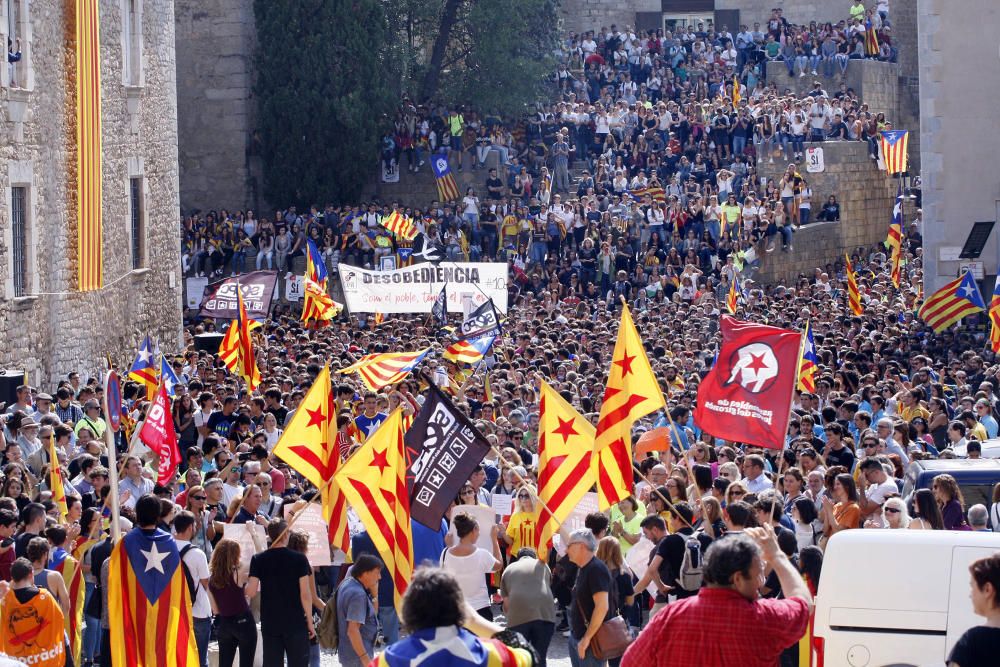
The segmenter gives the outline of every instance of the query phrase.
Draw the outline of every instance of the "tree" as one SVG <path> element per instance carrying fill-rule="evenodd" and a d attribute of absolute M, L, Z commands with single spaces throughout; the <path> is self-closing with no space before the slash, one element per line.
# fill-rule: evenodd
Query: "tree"
<path fill-rule="evenodd" d="M 389 31 L 380 0 L 298 0 L 294 2 L 254 1 L 257 38 L 255 90 L 264 170 L 264 189 L 267 200 L 283 205 L 355 200 L 369 179 L 378 154 L 380 135 L 388 126 L 397 100 L 393 92 L 398 80 L 387 47 Z"/>
<path fill-rule="evenodd" d="M 426 43 L 432 45 L 420 88 L 420 97 L 424 102 L 438 99 L 454 103 L 470 103 L 484 110 L 495 110 L 508 113 L 523 110 L 524 104 L 537 100 L 546 90 L 546 79 L 550 80 L 556 64 L 554 54 L 557 43 L 557 5 L 555 0 L 442 0 L 436 0 L 440 6 L 439 20 L 434 23 L 434 33 L 427 35 Z"/>

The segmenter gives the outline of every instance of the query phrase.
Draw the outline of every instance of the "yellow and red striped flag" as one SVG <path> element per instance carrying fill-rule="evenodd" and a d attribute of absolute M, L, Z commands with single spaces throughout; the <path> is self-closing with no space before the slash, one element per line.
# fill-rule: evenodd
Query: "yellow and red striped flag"
<path fill-rule="evenodd" d="M 886 172 L 890 174 L 902 173 L 908 171 L 908 130 L 885 130 L 880 132 L 880 145 Z"/>
<path fill-rule="evenodd" d="M 343 310 L 343 306 L 332 299 L 324 287 L 310 279 L 307 275 L 304 279 L 304 304 L 301 319 L 305 326 L 315 328 L 321 328 L 326 326 Z"/>
<path fill-rule="evenodd" d="M 63 521 L 65 521 L 68 513 L 67 501 L 55 444 L 54 433 L 49 438 L 49 482 L 52 502 L 58 507 Z"/>
<path fill-rule="evenodd" d="M 249 391 L 253 391 L 261 382 L 261 376 L 256 364 L 252 338 L 249 331 L 260 325 L 249 320 L 239 285 L 237 283 L 238 313 L 237 319 L 233 320 L 220 345 L 219 353 L 220 357 L 227 367 L 245 380 Z"/>
<path fill-rule="evenodd" d="M 733 79 L 732 100 L 733 107 L 737 107 L 742 99 L 740 92 L 740 85 L 737 77 L 734 73 Z"/>
<path fill-rule="evenodd" d="M 332 388 L 329 366 L 324 366 L 300 404 L 274 449 L 273 453 L 302 475 L 321 491 L 323 514 L 328 524 L 330 543 L 345 553 L 349 553 L 350 543 L 347 516 L 347 499 L 333 480 L 334 476 L 342 464 L 337 439 L 337 413 Z"/>
<path fill-rule="evenodd" d="M 727 310 L 733 315 L 735 315 L 738 307 L 739 297 L 741 290 L 738 279 L 734 274 L 727 296 L 726 301 Z"/>
<path fill-rule="evenodd" d="M 401 409 L 397 407 L 356 453 L 344 463 L 333 478 L 364 525 L 392 579 L 394 587 L 394 600 L 397 611 L 401 610 L 401 600 L 413 572 L 413 552 L 409 497 L 406 480 L 407 462 L 403 437 Z"/>
<path fill-rule="evenodd" d="M 393 234 L 398 238 L 407 241 L 412 241 L 416 238 L 417 232 L 417 228 L 410 219 L 398 211 L 394 210 L 383 218 L 381 223 L 384 228 Z"/>
<path fill-rule="evenodd" d="M 478 364 L 485 356 L 495 341 L 496 336 L 491 336 L 470 340 L 462 339 L 448 346 L 442 354 L 444 359 L 458 363 L 464 363 L 472 365 Z"/>
<path fill-rule="evenodd" d="M 627 305 L 622 304 L 622 312 L 616 344 L 595 436 L 592 463 L 596 478 L 600 509 L 607 509 L 630 494 L 633 477 L 632 469 L 631 430 L 635 421 L 652 412 L 665 408 L 665 400 L 650 365 Z"/>
<path fill-rule="evenodd" d="M 457 200 L 460 196 L 459 189 L 451 170 L 447 157 L 443 152 L 432 156 L 431 162 L 432 170 L 435 176 L 439 200 L 443 203 Z"/>
<path fill-rule="evenodd" d="M 849 256 L 845 254 L 846 266 L 846 274 L 848 286 L 848 295 L 850 310 L 856 316 L 862 315 L 863 311 L 857 279 L 857 275 L 854 270 Z"/>
<path fill-rule="evenodd" d="M 76 103 L 75 107 L 77 163 L 76 186 L 77 229 L 77 288 L 81 291 L 97 290 L 103 287 L 102 172 L 102 96 L 99 3 L 93 0 L 75 0 L 76 16 Z"/>
<path fill-rule="evenodd" d="M 802 338 L 802 344 L 801 357 L 799 362 L 797 380 L 797 387 L 800 391 L 812 393 L 816 391 L 815 375 L 818 364 L 818 358 L 815 351 L 815 345 L 810 323 L 807 321 L 805 332 Z"/>
<path fill-rule="evenodd" d="M 892 283 L 894 287 L 899 288 L 901 283 L 902 227 L 902 206 L 903 199 L 901 186 L 898 186 L 896 201 L 893 210 L 893 215 L 885 244 L 890 251 L 891 277 Z"/>
<path fill-rule="evenodd" d="M 357 372 L 367 388 L 372 391 L 378 391 L 382 388 L 402 381 L 430 351 L 429 347 L 412 352 L 372 354 L 366 355 L 356 363 L 346 368 L 337 370 L 338 374 L 346 374 Z"/>
<path fill-rule="evenodd" d="M 1000 352 L 1000 276 L 998 276 L 995 285 L 989 306 L 988 315 L 991 327 L 990 332 L 990 343 L 991 347 L 995 353 Z"/>
<path fill-rule="evenodd" d="M 146 531 L 136 527 L 124 536 L 114 548 L 110 557 L 107 600 L 112 664 L 116 667 L 188 667 L 199 663 L 191 610 L 192 602 L 176 542 L 170 534 L 162 530 Z"/>
<path fill-rule="evenodd" d="M 59 573 L 63 579 L 69 594 L 70 608 L 70 613 L 64 617 L 64 626 L 70 642 L 70 652 L 74 659 L 73 664 L 81 664 L 83 616 L 86 589 L 83 573 L 79 560 L 68 553 L 66 549 L 58 546 L 52 553 L 48 568 Z"/>
<path fill-rule="evenodd" d="M 970 270 L 966 270 L 962 276 L 948 283 L 928 297 L 918 311 L 918 316 L 926 322 L 936 333 L 940 333 L 959 320 L 968 315 L 987 310 L 986 306 Z"/>
<path fill-rule="evenodd" d="M 596 429 L 568 403 L 548 383 L 541 381 L 540 411 L 538 433 L 538 494 L 540 499 L 536 529 L 536 542 L 540 549 L 548 548 L 552 537 L 595 482 L 594 469 L 591 463 Z"/>
<path fill-rule="evenodd" d="M 864 43 L 866 55 L 871 56 L 878 56 L 880 49 L 880 47 L 876 30 L 872 20 L 870 18 L 865 21 L 865 32 Z"/>

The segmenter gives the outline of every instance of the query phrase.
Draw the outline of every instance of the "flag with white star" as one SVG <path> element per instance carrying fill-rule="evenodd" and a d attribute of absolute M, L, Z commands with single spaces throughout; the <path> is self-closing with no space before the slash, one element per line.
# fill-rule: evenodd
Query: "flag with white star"
<path fill-rule="evenodd" d="M 174 397 L 176 393 L 175 389 L 176 385 L 180 382 L 176 374 L 171 366 L 167 361 L 166 358 L 161 357 L 161 363 L 160 372 L 166 392 L 169 397 Z"/>
<path fill-rule="evenodd" d="M 456 625 L 418 630 L 406 638 L 390 646 L 371 663 L 375 667 L 527 667 L 534 663 L 526 649 L 508 647 L 496 639 L 479 639 L 469 631 Z"/>
<path fill-rule="evenodd" d="M 948 283 L 928 297 L 918 311 L 918 315 L 938 334 L 968 315 L 988 310 L 971 271 L 966 270 L 960 277 Z"/>
<path fill-rule="evenodd" d="M 108 583 L 108 612 L 113 664 L 119 667 L 182 667 L 198 664 L 191 610 L 192 601 L 176 543 L 170 534 L 159 529 L 149 530 L 134 528 L 115 546 L 110 559 Z"/>
<path fill-rule="evenodd" d="M 154 394 L 158 385 L 158 374 L 155 359 L 155 351 L 150 336 L 146 335 L 140 345 L 135 358 L 129 370 L 128 377 L 146 386 L 146 400 L 150 400 Z"/>

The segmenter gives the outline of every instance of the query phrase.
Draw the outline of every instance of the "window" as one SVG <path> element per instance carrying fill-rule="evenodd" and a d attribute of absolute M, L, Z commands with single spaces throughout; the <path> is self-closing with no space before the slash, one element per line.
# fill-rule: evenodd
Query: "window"
<path fill-rule="evenodd" d="M 7 51 L 8 75 L 7 80 L 11 88 L 28 88 L 28 71 L 26 41 L 27 21 L 27 14 L 24 0 L 7 0 L 6 24 L 4 28 L 7 38 Z"/>
<path fill-rule="evenodd" d="M 28 278 L 28 252 L 27 187 L 21 186 L 11 187 L 12 264 L 13 284 L 13 296 L 16 298 L 25 296 L 27 292 Z"/>
<path fill-rule="evenodd" d="M 123 29 L 122 35 L 124 60 L 124 85 L 129 86 L 142 86 L 141 63 L 142 39 L 141 0 L 123 0 L 123 19 L 122 23 Z"/>
<path fill-rule="evenodd" d="M 145 263 L 145 232 L 143 202 L 143 177 L 132 177 L 130 181 L 130 213 L 131 235 L 131 249 L 132 269 L 144 268 Z"/>

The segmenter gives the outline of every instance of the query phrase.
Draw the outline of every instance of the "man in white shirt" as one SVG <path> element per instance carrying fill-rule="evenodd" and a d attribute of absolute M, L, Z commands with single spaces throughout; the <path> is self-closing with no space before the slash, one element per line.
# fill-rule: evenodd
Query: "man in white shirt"
<path fill-rule="evenodd" d="M 211 432 L 208 426 L 208 421 L 214 410 L 215 398 L 211 392 L 202 392 L 198 398 L 198 408 L 194 413 L 193 418 L 198 434 L 197 447 L 202 447 L 206 436 Z"/>
<path fill-rule="evenodd" d="M 743 470 L 745 478 L 744 482 L 749 493 L 758 494 L 765 490 L 773 488 L 773 483 L 764 472 L 765 466 L 763 458 L 759 455 L 753 454 L 746 457 L 743 466 Z"/>
<path fill-rule="evenodd" d="M 883 528 L 883 524 L 881 508 L 885 501 L 890 494 L 898 494 L 896 483 L 889 479 L 880 461 L 876 458 L 871 457 L 863 460 L 860 464 L 861 473 L 858 477 L 859 503 L 863 523 L 866 519 L 871 523 L 865 523 L 865 527 Z"/>
<path fill-rule="evenodd" d="M 192 600 L 192 614 L 194 625 L 194 631 L 199 655 L 200 667 L 207 667 L 208 646 L 210 637 L 212 621 L 212 612 L 208 592 L 209 578 L 210 574 L 206 555 L 200 548 L 190 543 L 196 529 L 196 518 L 190 511 L 184 510 L 176 515 L 173 521 L 174 535 L 181 560 L 186 568 L 187 585 L 193 586 L 194 590 L 191 594 Z"/>
<path fill-rule="evenodd" d="M 810 118 L 809 123 L 811 130 L 810 141 L 824 141 L 826 136 L 826 131 L 829 127 L 833 119 L 832 108 L 827 104 L 825 96 L 821 96 L 811 105 L 809 114 Z"/>

